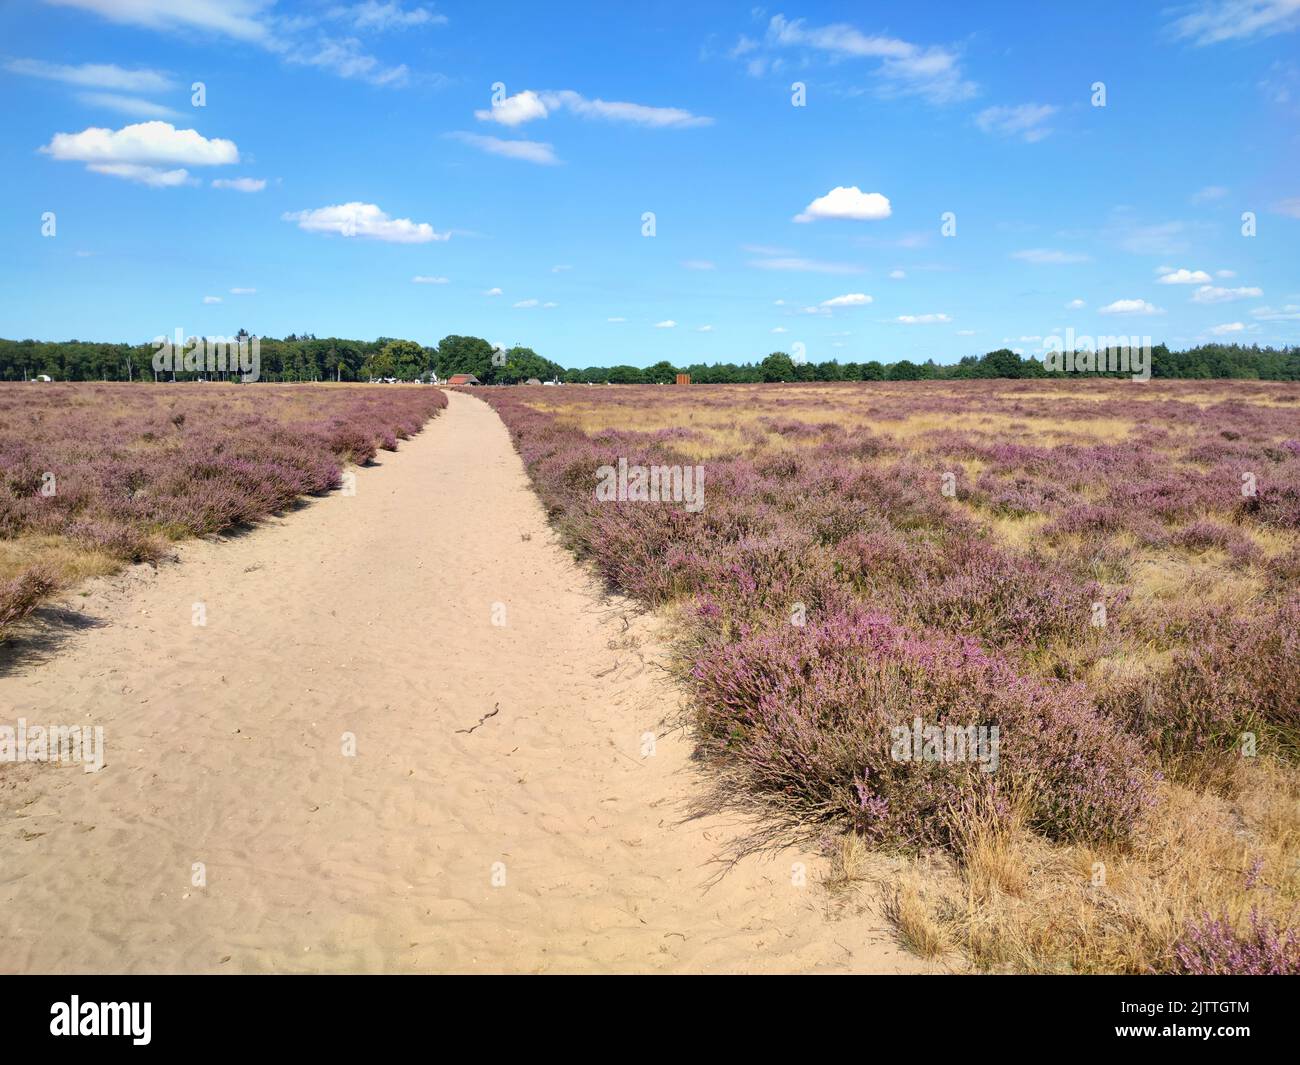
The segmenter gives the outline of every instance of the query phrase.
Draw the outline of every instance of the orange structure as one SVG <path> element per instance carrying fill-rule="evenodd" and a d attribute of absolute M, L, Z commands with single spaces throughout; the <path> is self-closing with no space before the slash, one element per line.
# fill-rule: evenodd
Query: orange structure
<path fill-rule="evenodd" d="M 676 385 L 688 385 L 691 383 L 690 374 L 678 373 L 676 376 Z"/>

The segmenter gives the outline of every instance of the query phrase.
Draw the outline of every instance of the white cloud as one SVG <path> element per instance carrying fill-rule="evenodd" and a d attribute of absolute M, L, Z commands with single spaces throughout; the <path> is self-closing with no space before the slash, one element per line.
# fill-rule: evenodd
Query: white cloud
<path fill-rule="evenodd" d="M 1202 204 L 1212 202 L 1223 198 L 1230 192 L 1226 187 L 1210 185 L 1202 188 L 1192 195 L 1190 199 L 1193 204 Z"/>
<path fill-rule="evenodd" d="M 1098 309 L 1098 313 L 1109 315 L 1124 315 L 1143 316 L 1163 314 L 1164 311 L 1141 299 L 1120 299 Z"/>
<path fill-rule="evenodd" d="M 1246 287 L 1228 288 L 1210 285 L 1202 285 L 1192 297 L 1192 301 L 1198 303 L 1216 303 L 1229 302 L 1246 298 L 1256 298 L 1262 295 L 1262 289 L 1255 287 Z"/>
<path fill-rule="evenodd" d="M 165 31 L 188 30 L 205 30 L 245 41 L 267 43 L 269 39 L 269 27 L 260 19 L 266 6 L 265 0 L 45 0 L 50 4 L 77 8 L 94 12 L 111 21 Z"/>
<path fill-rule="evenodd" d="M 937 105 L 967 99 L 977 93 L 977 86 L 964 78 L 956 51 L 938 46 L 923 46 L 897 38 L 863 33 L 846 22 L 810 27 L 801 19 L 788 20 L 779 14 L 771 18 L 762 44 L 744 36 L 732 51 L 734 59 L 749 55 L 762 46 L 769 54 L 765 56 L 752 57 L 745 62 L 753 76 L 783 69 L 782 59 L 771 54 L 783 49 L 799 48 L 821 53 L 833 61 L 867 59 L 880 60 L 875 69 L 880 94 L 885 96 L 918 95 Z"/>
<path fill-rule="evenodd" d="M 434 284 L 439 285 L 449 283 L 449 279 L 445 277 L 439 276 L 415 275 L 412 279 L 412 283 L 421 284 Z"/>
<path fill-rule="evenodd" d="M 503 295 L 503 290 L 497 286 L 484 292 L 484 295 L 490 297 L 497 297 Z"/>
<path fill-rule="evenodd" d="M 246 193 L 263 191 L 267 183 L 265 179 L 258 179 L 245 177 L 230 179 L 214 179 L 211 183 L 213 188 L 233 190 Z"/>
<path fill-rule="evenodd" d="M 765 259 L 751 260 L 749 266 L 765 270 L 835 274 L 858 274 L 864 272 L 862 267 L 855 264 L 817 260 L 798 257 L 782 257 Z"/>
<path fill-rule="evenodd" d="M 183 36 L 216 35 L 260 47 L 292 64 L 316 67 L 345 78 L 352 78 L 383 86 L 404 84 L 409 79 L 406 66 L 389 67 L 362 51 L 359 42 L 352 38 L 332 38 L 321 34 L 317 19 L 310 15 L 276 15 L 269 0 L 45 0 L 49 3 L 93 12 L 110 21 Z M 398 5 L 373 5 L 386 11 Z"/>
<path fill-rule="evenodd" d="M 1216 336 L 1221 336 L 1244 332 L 1246 328 L 1245 324 L 1241 322 L 1232 322 L 1214 326 L 1210 329 L 1210 333 Z"/>
<path fill-rule="evenodd" d="M 847 187 L 837 186 L 825 195 L 815 199 L 799 214 L 794 217 L 795 222 L 806 223 L 819 219 L 879 220 L 891 216 L 891 207 L 889 199 L 877 192 L 864 193 L 856 186 Z"/>
<path fill-rule="evenodd" d="M 1011 258 L 1037 265 L 1055 265 L 1072 264 L 1090 261 L 1090 256 L 1082 253 L 1075 253 L 1052 249 L 1025 249 L 1011 253 Z"/>
<path fill-rule="evenodd" d="M 889 272 L 889 278 L 897 280 L 905 279 L 907 275 L 903 269 L 894 269 Z"/>
<path fill-rule="evenodd" d="M 1059 250 L 1038 248 L 1021 250 L 1011 253 L 1011 258 L 1037 265 L 1056 265 L 1086 262 L 1090 260 L 1090 256 L 1080 253 L 1072 253 Z"/>
<path fill-rule="evenodd" d="M 873 297 L 862 293 L 850 293 L 825 300 L 821 302 L 820 306 L 826 308 L 857 306 L 873 303 Z"/>
<path fill-rule="evenodd" d="M 1023 104 L 1011 107 L 997 106 L 986 108 L 975 117 L 976 125 L 984 132 L 1006 137 L 1018 137 L 1029 143 L 1038 142 L 1053 132 L 1045 123 L 1059 109 L 1053 105 L 1037 104 Z"/>
<path fill-rule="evenodd" d="M 475 110 L 475 117 L 482 121 L 492 121 L 511 127 L 534 120 L 547 117 L 548 109 L 536 92 L 528 89 L 513 96 L 507 96 L 498 102 L 494 102 L 489 110 Z"/>
<path fill-rule="evenodd" d="M 1288 32 L 1300 27 L 1300 2 L 1296 0 L 1203 0 L 1198 9 L 1177 19 L 1169 26 L 1176 37 L 1192 40 L 1195 45 L 1202 46 L 1232 40 L 1245 40 Z"/>
<path fill-rule="evenodd" d="M 77 94 L 77 99 L 85 105 L 110 110 L 133 117 L 149 119 L 160 118 L 182 118 L 181 113 L 170 107 L 145 99 L 114 93 L 86 92 Z"/>
<path fill-rule="evenodd" d="M 300 228 L 309 232 L 332 233 L 347 237 L 359 237 L 397 243 L 422 243 L 448 240 L 451 234 L 436 232 L 430 224 L 391 218 L 376 205 L 357 202 L 294 212 L 287 212 L 281 216 L 283 220 L 297 222 Z"/>
<path fill-rule="evenodd" d="M 955 331 L 955 334 L 959 336 L 971 336 L 975 335 L 976 331 L 972 329 L 963 329 Z"/>
<path fill-rule="evenodd" d="M 1201 270 L 1190 270 L 1186 268 L 1171 269 L 1165 266 L 1156 270 L 1160 274 L 1159 283 L 1171 285 L 1176 284 L 1207 284 L 1211 279 L 1209 274 Z"/>
<path fill-rule="evenodd" d="M 1273 205 L 1273 211 L 1286 216 L 1294 218 L 1300 218 L 1300 197 L 1293 197 L 1279 201 Z"/>
<path fill-rule="evenodd" d="M 676 321 L 669 319 L 656 323 L 655 328 L 664 329 L 672 328 L 676 327 L 677 323 Z"/>
<path fill-rule="evenodd" d="M 697 327 L 696 331 L 702 333 L 707 333 L 712 332 L 714 327 L 710 324 L 708 324 Z"/>
<path fill-rule="evenodd" d="M 71 65 L 51 63 L 39 60 L 18 58 L 5 61 L 4 68 L 12 73 L 58 81 L 86 88 L 94 88 L 136 93 L 166 92 L 176 85 L 171 78 L 154 70 L 144 69 L 129 70 L 110 64 L 91 64 Z"/>
<path fill-rule="evenodd" d="M 945 313 L 939 313 L 935 314 L 909 315 L 900 315 L 894 320 L 899 323 L 911 325 L 918 324 L 931 324 L 948 323 L 952 321 L 952 317 Z"/>
<path fill-rule="evenodd" d="M 40 151 L 56 159 L 94 164 L 130 163 L 147 165 L 176 164 L 199 166 L 224 165 L 239 162 L 239 152 L 233 141 L 216 138 L 207 139 L 193 129 L 177 129 L 168 122 L 153 121 L 126 126 L 116 131 L 99 127 L 90 127 L 79 133 L 57 133 Z"/>
<path fill-rule="evenodd" d="M 614 317 L 608 317 L 606 320 L 611 323 L 623 323 L 627 321 L 626 317 L 616 316 Z"/>
<path fill-rule="evenodd" d="M 712 261 L 702 260 L 687 260 L 682 262 L 682 267 L 688 270 L 697 271 L 709 271 L 715 269 L 715 265 Z"/>
<path fill-rule="evenodd" d="M 229 290 L 229 292 L 234 295 L 250 295 L 256 293 L 256 288 L 248 287 L 234 287 Z"/>
<path fill-rule="evenodd" d="M 1237 276 L 1235 271 L 1228 269 L 1220 269 L 1215 272 L 1215 277 L 1222 279 L 1229 279 L 1234 278 Z"/>
<path fill-rule="evenodd" d="M 771 330 L 771 334 L 784 334 L 789 331 L 784 327 L 778 326 Z"/>
<path fill-rule="evenodd" d="M 184 168 L 165 170 L 161 168 L 129 163 L 97 163 L 86 166 L 89 171 L 140 183 L 152 187 L 176 187 L 197 183 Z"/>
<path fill-rule="evenodd" d="M 1275 309 L 1267 306 L 1255 309 L 1251 311 L 1252 316 L 1262 321 L 1293 321 L 1300 320 L 1300 304 L 1288 304 L 1279 309 Z"/>
<path fill-rule="evenodd" d="M 1066 309 L 1070 309 L 1074 310 L 1081 309 L 1085 306 L 1085 300 L 1078 298 L 1074 298 L 1065 305 Z"/>
<path fill-rule="evenodd" d="M 515 302 L 512 306 L 516 309 L 526 309 L 536 307 L 540 305 L 540 301 L 536 297 Z"/>
<path fill-rule="evenodd" d="M 652 106 L 634 103 L 587 98 L 573 90 L 524 90 L 519 93 L 493 102 L 490 108 L 475 110 L 475 117 L 482 121 L 491 121 L 512 127 L 524 123 L 546 118 L 553 113 L 566 110 L 578 116 L 654 128 L 687 128 L 712 124 L 713 119 L 680 108 Z"/>
<path fill-rule="evenodd" d="M 221 297 L 209 295 L 204 295 L 202 302 L 205 304 L 219 304 L 224 301 Z"/>
<path fill-rule="evenodd" d="M 550 268 L 552 273 L 558 273 L 570 271 L 574 268 L 570 265 L 556 265 Z"/>
<path fill-rule="evenodd" d="M 363 3 L 332 8 L 328 13 L 328 17 L 347 22 L 357 30 L 381 32 L 392 29 L 404 29 L 421 26 L 445 25 L 448 21 L 446 16 L 423 7 L 406 10 L 397 2 L 382 3 L 377 0 L 367 0 Z"/>
<path fill-rule="evenodd" d="M 488 153 L 544 165 L 556 165 L 560 161 L 554 154 L 553 146 L 549 143 L 526 140 L 510 140 L 460 131 L 445 134 Z"/>

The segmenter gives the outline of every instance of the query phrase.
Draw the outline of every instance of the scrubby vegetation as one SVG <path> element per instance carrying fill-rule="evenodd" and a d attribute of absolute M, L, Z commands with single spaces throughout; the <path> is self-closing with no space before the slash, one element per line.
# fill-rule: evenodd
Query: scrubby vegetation
<path fill-rule="evenodd" d="M 448 402 L 437 389 L 265 388 L 252 391 L 232 386 L 147 388 L 108 384 L 36 385 L 0 385 L 0 633 L 34 609 L 60 582 L 159 557 L 168 541 L 217 532 L 280 511 L 301 497 L 338 488 L 343 463 L 368 463 L 380 449 L 393 450 Z"/>
<path fill-rule="evenodd" d="M 1300 392 L 1286 385 L 1037 381 L 713 388 L 485 391 L 510 428 L 536 488 L 566 541 L 616 586 L 675 617 L 701 754 L 717 769 L 720 800 L 762 818 L 759 836 L 831 840 L 849 877 L 889 860 L 892 884 L 912 884 L 892 907 L 908 941 L 957 952 L 977 966 L 1045 971 L 1258 971 L 1297 967 L 1294 940 L 1300 892 L 1299 674 Z M 704 465 L 706 505 L 696 514 L 675 503 L 599 502 L 596 469 L 619 460 L 646 466 Z M 921 717 L 924 726 L 999 727 L 1001 750 L 996 770 L 969 760 L 900 760 L 891 750 L 892 731 Z"/>

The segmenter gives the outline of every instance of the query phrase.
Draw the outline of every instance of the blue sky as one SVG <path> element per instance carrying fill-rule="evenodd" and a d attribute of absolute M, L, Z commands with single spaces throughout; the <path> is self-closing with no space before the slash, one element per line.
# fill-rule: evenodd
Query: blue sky
<path fill-rule="evenodd" d="M 1198 4 L 812 3 L 767 8 L 703 3 L 621 5 L 221 0 L 12 0 L 0 7 L 1 148 L 7 189 L 0 201 L 0 336 L 143 342 L 165 332 L 401 336 L 431 344 L 450 332 L 524 344 L 568 366 L 755 359 L 799 343 L 810 360 L 955 359 L 1003 346 L 1037 354 L 1047 333 L 1148 335 L 1177 347 L 1213 339 L 1300 344 L 1300 0 L 1219 0 Z M 1256 236 L 1242 235 L 1242 213 L 1254 212 Z M 1106 107 L 1093 106 L 1095 82 L 1104 82 Z M 942 235 L 944 213 L 955 214 L 955 236 Z M 193 83 L 204 83 L 205 106 L 193 106 Z"/>

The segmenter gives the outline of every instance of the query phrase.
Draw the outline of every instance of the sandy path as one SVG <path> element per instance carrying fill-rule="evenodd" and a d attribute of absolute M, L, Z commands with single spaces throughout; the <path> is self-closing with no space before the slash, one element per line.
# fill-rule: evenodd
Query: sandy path
<path fill-rule="evenodd" d="M 792 852 L 744 862 L 708 891 L 709 862 L 734 831 L 718 820 L 680 822 L 699 781 L 685 736 L 670 734 L 645 758 L 641 745 L 678 698 L 655 663 L 654 623 L 601 593 L 554 541 L 502 423 L 481 401 L 454 393 L 443 416 L 375 468 L 358 471 L 356 496 L 331 495 L 240 537 L 183 546 L 182 562 L 98 582 L 68 603 L 103 623 L 70 636 L 46 661 L 23 660 L 0 679 L 0 723 L 99 724 L 105 729 L 106 767 L 96 775 L 65 767 L 0 765 L 0 971 L 916 971 L 924 966 L 894 945 L 878 919 L 859 914 L 828 919 L 815 857 Z M 792 884 L 791 863 L 808 863 L 808 886 Z M 206 604 L 207 626 L 190 623 L 195 602 Z M 356 756 L 343 755 L 344 732 L 356 735 Z M 197 861 L 206 868 L 206 887 L 190 883 Z M 506 625 L 493 625 L 494 604 L 504 604 Z"/>

